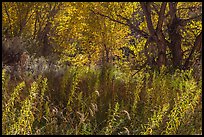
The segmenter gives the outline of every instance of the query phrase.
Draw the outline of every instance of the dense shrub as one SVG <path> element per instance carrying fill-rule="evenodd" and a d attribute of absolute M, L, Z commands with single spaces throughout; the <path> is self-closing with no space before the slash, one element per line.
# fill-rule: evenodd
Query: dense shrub
<path fill-rule="evenodd" d="M 26 86 L 26 81 L 22 80 L 17 81 L 15 86 L 9 87 L 8 83 L 12 84 L 7 71 L 4 68 L 2 72 L 3 108 L 2 127 L 3 134 L 92 134 L 133 134 L 137 135 L 144 134 L 202 134 L 202 110 L 201 87 L 201 83 L 194 80 L 192 70 L 182 71 L 177 71 L 173 74 L 166 74 L 165 71 L 148 73 L 140 72 L 132 76 L 130 72 L 126 71 L 122 71 L 116 67 L 108 66 L 104 69 L 99 67 L 73 67 L 65 68 L 62 72 L 51 70 L 37 75 L 36 79 L 33 80 L 30 86 Z"/>

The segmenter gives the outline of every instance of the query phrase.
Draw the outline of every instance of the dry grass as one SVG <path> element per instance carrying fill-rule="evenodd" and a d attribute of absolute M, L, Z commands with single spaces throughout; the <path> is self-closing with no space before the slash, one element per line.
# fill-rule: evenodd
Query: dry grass
<path fill-rule="evenodd" d="M 85 67 L 71 67 L 66 71 L 62 77 L 55 77 L 48 73 L 44 76 L 38 76 L 38 79 L 28 83 L 29 79 L 25 79 L 25 82 L 17 82 L 17 86 L 9 86 L 12 84 L 5 70 L 2 71 L 2 97 L 3 101 L 2 134 L 49 134 L 47 135 L 62 134 L 86 135 L 93 134 L 104 134 L 108 135 L 113 134 L 119 135 L 124 134 L 132 135 L 151 134 L 157 135 L 166 134 L 202 134 L 202 111 L 201 88 L 201 82 L 196 82 L 193 77 L 192 71 L 187 71 L 183 72 L 177 71 L 173 74 L 166 74 L 161 71 L 159 75 L 157 72 L 146 73 L 140 72 L 132 77 L 130 71 L 122 71 L 117 68 L 111 67 L 103 69 L 97 69 Z M 23 95 L 25 95 L 24 99 L 18 97 Z M 26 89 L 26 82 L 29 86 Z"/>

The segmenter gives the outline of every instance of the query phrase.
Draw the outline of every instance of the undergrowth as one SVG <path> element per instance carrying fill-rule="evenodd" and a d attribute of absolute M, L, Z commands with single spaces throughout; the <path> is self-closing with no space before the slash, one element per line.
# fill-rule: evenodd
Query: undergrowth
<path fill-rule="evenodd" d="M 102 69 L 93 67 L 69 67 L 61 77 L 54 77 L 51 72 L 45 75 L 39 75 L 32 83 L 26 84 L 25 81 L 15 81 L 16 86 L 9 86 L 13 84 L 9 74 L 3 68 L 2 73 L 2 105 L 3 109 L 2 120 L 2 134 L 46 134 L 50 135 L 59 134 L 89 135 L 92 134 L 99 135 L 103 134 L 108 135 L 159 135 L 163 134 L 167 135 L 176 134 L 202 134 L 202 102 L 201 81 L 196 81 L 193 77 L 192 70 L 182 71 L 177 71 L 173 74 L 165 73 L 166 71 L 146 73 L 141 71 L 133 76 L 129 70 L 122 70 L 116 67 L 105 66 Z"/>

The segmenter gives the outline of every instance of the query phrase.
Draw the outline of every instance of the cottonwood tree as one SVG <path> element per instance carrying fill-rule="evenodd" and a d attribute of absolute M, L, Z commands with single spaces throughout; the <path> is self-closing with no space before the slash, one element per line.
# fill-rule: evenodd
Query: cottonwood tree
<path fill-rule="evenodd" d="M 194 54 L 196 50 L 200 52 L 202 43 L 202 30 L 201 25 L 202 7 L 201 3 L 195 3 L 197 2 L 192 3 L 172 2 L 141 2 L 136 5 L 141 8 L 135 8 L 134 14 L 138 16 L 131 16 L 133 17 L 124 16 L 116 13 L 115 17 L 109 15 L 102 12 L 94 11 L 93 12 L 110 20 L 129 27 L 133 36 L 134 36 L 137 40 L 138 36 L 146 39 L 145 47 L 149 46 L 150 47 L 156 44 L 157 52 L 157 58 L 155 63 L 159 68 L 163 65 L 167 65 L 167 52 L 169 51 L 171 55 L 171 60 L 173 68 L 185 69 L 190 66 L 190 61 L 192 58 L 192 54 Z M 190 47 L 188 50 L 184 51 L 183 46 L 189 43 Z M 142 23 L 136 20 L 137 17 L 140 17 L 144 22 Z M 188 51 L 188 56 L 184 58 L 183 53 Z M 147 59 L 146 63 L 151 62 L 149 57 L 146 53 Z M 192 40 L 195 42 L 187 42 L 187 38 Z M 194 24 L 195 26 L 191 25 Z M 189 28 L 189 30 L 186 29 Z M 191 34 L 194 33 L 194 35 Z"/>
<path fill-rule="evenodd" d="M 32 3 L 10 2 L 4 2 L 2 5 L 2 12 L 3 18 L 2 22 L 3 36 L 9 37 L 14 37 L 18 36 L 23 37 L 27 41 L 32 40 L 37 42 L 31 46 L 31 51 L 37 54 L 45 56 L 55 53 L 59 56 L 62 62 L 70 62 L 73 64 L 83 65 L 91 62 L 95 63 L 102 59 L 106 62 L 111 63 L 111 59 L 115 56 L 121 57 L 122 55 L 120 48 L 125 47 L 129 48 L 134 54 L 132 65 L 134 68 L 139 70 L 147 66 L 159 68 L 164 65 L 170 68 L 178 69 L 187 69 L 192 66 L 193 62 L 197 59 L 201 57 L 202 38 L 202 2 L 196 2 L 132 2 L 134 3 L 126 2 L 93 2 L 89 3 L 75 2 L 52 2 L 40 3 L 36 2 Z"/>

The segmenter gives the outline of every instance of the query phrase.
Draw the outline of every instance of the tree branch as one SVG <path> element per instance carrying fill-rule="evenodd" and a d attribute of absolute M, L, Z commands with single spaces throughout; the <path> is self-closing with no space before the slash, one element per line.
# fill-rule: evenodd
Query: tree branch
<path fill-rule="evenodd" d="M 157 14 L 159 15 L 159 10 L 157 9 L 159 9 L 158 6 L 159 5 L 152 4 L 152 6 Z"/>
<path fill-rule="evenodd" d="M 179 24 L 182 26 L 186 25 L 189 21 L 196 19 L 203 16 L 202 15 L 201 13 L 200 15 L 192 17 L 193 18 L 185 19 L 181 19 L 179 20 Z"/>
<path fill-rule="evenodd" d="M 146 2 L 148 3 L 144 2 L 140 2 L 142 8 L 144 12 L 147 23 L 147 26 L 151 36 L 154 36 L 155 34 L 155 30 L 154 30 L 151 18 L 150 3 Z"/>
<path fill-rule="evenodd" d="M 126 21 L 131 30 L 132 30 L 140 35 L 145 38 L 148 38 L 149 36 L 147 33 L 141 30 L 135 26 L 133 26 L 135 25 L 130 22 L 130 19 L 128 19 L 120 15 L 117 15 L 117 16 Z"/>
<path fill-rule="evenodd" d="M 130 20 L 120 15 L 116 15 L 127 22 L 125 23 L 120 21 L 112 18 L 108 16 L 98 12 L 96 12 L 90 9 L 90 11 L 94 13 L 95 14 L 97 14 L 104 17 L 109 19 L 110 20 L 114 22 L 116 22 L 120 24 L 122 24 L 126 26 L 130 27 L 130 29 L 134 30 L 136 32 L 140 35 L 145 38 L 148 38 L 149 36 L 147 33 L 135 27 L 134 26 L 130 21 Z"/>
<path fill-rule="evenodd" d="M 188 69 L 190 62 L 191 59 L 193 54 L 196 50 L 197 49 L 201 48 L 202 46 L 202 31 L 196 38 L 195 43 L 194 41 L 194 46 L 193 46 L 188 58 L 187 58 L 183 67 L 184 69 Z"/>
<path fill-rule="evenodd" d="M 120 21 L 114 19 L 106 15 L 102 14 L 98 12 L 96 12 L 90 9 L 94 14 L 97 14 L 104 17 L 108 18 L 110 20 L 118 23 L 121 24 L 128 26 L 130 26 L 126 23 L 124 23 Z"/>
<path fill-rule="evenodd" d="M 176 14 L 176 12 L 177 8 L 176 10 L 177 4 L 177 3 L 170 2 L 169 5 L 169 9 L 170 19 L 170 23 L 168 24 L 172 24 L 172 23 L 175 19 L 176 17 L 177 19 Z"/>
<path fill-rule="evenodd" d="M 148 63 L 148 60 L 146 60 L 144 64 L 136 66 L 138 69 L 135 70 L 138 70 L 131 75 L 133 76 L 143 69 L 144 68 L 145 68 Z"/>
<path fill-rule="evenodd" d="M 163 2 L 161 6 L 160 12 L 159 13 L 159 17 L 157 26 L 156 31 L 161 31 L 162 29 L 162 27 L 164 19 L 165 16 L 164 16 L 167 3 L 168 2 Z"/>

